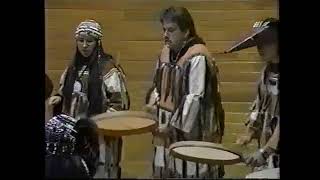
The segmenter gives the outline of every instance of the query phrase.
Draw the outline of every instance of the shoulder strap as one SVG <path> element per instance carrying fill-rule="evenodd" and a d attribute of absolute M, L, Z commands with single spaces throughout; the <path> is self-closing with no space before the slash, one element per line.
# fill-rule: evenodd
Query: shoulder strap
<path fill-rule="evenodd" d="M 211 56 L 206 47 L 202 44 L 196 44 L 194 45 L 188 49 L 186 53 L 178 60 L 177 64 L 181 66 L 188 60 L 195 56 L 200 55 L 204 55 L 206 58 L 206 60 L 211 59 Z"/>

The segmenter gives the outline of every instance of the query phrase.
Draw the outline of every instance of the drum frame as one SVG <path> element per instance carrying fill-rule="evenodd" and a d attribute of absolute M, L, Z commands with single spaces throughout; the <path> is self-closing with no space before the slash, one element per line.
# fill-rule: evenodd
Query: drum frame
<path fill-rule="evenodd" d="M 227 149 L 220 144 L 210 143 L 211 142 L 197 141 L 181 141 L 173 144 L 169 147 L 170 153 L 170 154 L 176 158 L 180 158 L 179 159 L 193 162 L 200 163 L 215 165 L 230 165 L 242 162 L 242 155 L 234 152 L 228 149 Z M 184 155 L 176 152 L 172 149 L 178 148 L 179 147 L 199 147 L 212 148 L 229 152 L 238 156 L 239 156 L 239 158 L 230 160 L 217 160 L 202 158 L 196 158 L 188 155 Z"/>
<path fill-rule="evenodd" d="M 158 125 L 154 116 L 149 113 L 142 111 L 117 111 L 115 112 L 108 112 L 97 115 L 92 117 L 92 119 L 96 122 L 98 126 L 99 132 L 106 136 L 120 137 L 125 136 L 140 134 L 151 132 L 155 129 L 156 129 Z M 140 128 L 139 128 L 132 130 L 119 130 L 105 129 L 99 126 L 98 122 L 104 120 L 104 121 L 108 121 L 109 119 L 118 118 L 120 117 L 128 117 L 141 118 L 145 118 L 156 121 L 155 123 L 151 125 Z"/>

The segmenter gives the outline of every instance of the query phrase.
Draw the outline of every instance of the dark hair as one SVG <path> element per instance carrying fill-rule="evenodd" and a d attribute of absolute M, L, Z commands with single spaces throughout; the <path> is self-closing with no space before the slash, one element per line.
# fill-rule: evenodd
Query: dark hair
<path fill-rule="evenodd" d="M 99 157 L 99 151 L 98 128 L 96 124 L 93 120 L 89 119 L 80 119 L 76 124 L 74 129 L 78 132 L 76 136 L 75 153 L 82 157 L 85 161 L 88 167 L 91 176 L 94 176 L 97 167 L 99 162 L 98 163 Z"/>
<path fill-rule="evenodd" d="M 279 27 L 279 20 L 275 18 L 270 17 L 265 19 L 264 18 L 263 23 L 268 22 L 269 22 L 268 25 L 270 28 L 270 29 L 278 31 Z"/>
<path fill-rule="evenodd" d="M 160 16 L 160 22 L 163 24 L 164 21 L 170 21 L 176 23 L 179 27 L 182 32 L 187 32 L 185 31 L 189 30 L 189 37 L 193 37 L 197 35 L 193 19 L 192 17 L 186 8 L 182 7 L 175 7 L 171 6 L 163 11 Z"/>
<path fill-rule="evenodd" d="M 271 43 L 278 42 L 278 34 L 279 24 L 279 20 L 275 18 L 270 18 L 270 17 L 261 21 L 262 23 L 263 24 L 268 22 L 267 27 L 268 25 L 268 28 L 260 33 L 255 37 L 256 43 L 258 45 L 267 44 Z M 258 39 L 260 40 L 257 40 Z"/>
<path fill-rule="evenodd" d="M 46 178 L 89 178 L 95 175 L 98 164 L 99 153 L 98 132 L 97 126 L 93 120 L 85 118 L 77 121 L 74 128 L 77 132 L 75 136 L 75 146 L 73 154 L 69 154 L 67 153 L 63 154 L 49 155 L 47 153 L 45 160 L 45 174 Z"/>
<path fill-rule="evenodd" d="M 85 62 L 89 62 L 88 67 L 89 71 L 90 71 L 89 75 L 88 86 L 88 94 L 89 106 L 87 115 L 90 116 L 96 114 L 102 113 L 102 89 L 101 91 L 102 79 L 100 78 L 101 70 L 99 65 L 99 61 L 112 59 L 112 56 L 104 53 L 101 41 L 97 41 L 97 44 L 92 53 L 88 58 L 83 57 L 76 47 L 76 52 L 73 60 L 71 64 L 68 68 L 65 82 L 64 86 L 62 90 L 64 98 L 64 104 L 67 110 L 69 110 L 71 106 L 71 99 L 73 90 L 73 86 L 76 79 L 78 70 L 82 67 L 81 65 Z"/>
<path fill-rule="evenodd" d="M 90 178 L 90 176 L 86 171 L 86 170 L 81 161 L 81 157 L 77 155 L 72 155 L 74 156 L 47 156 L 45 159 L 45 178 Z"/>
<path fill-rule="evenodd" d="M 45 99 L 49 98 L 53 90 L 53 84 L 51 80 L 47 75 L 46 73 L 45 75 Z"/>

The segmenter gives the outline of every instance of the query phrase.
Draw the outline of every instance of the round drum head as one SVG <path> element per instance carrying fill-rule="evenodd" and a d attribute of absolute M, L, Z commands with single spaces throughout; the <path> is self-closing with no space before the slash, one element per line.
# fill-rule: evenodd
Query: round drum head
<path fill-rule="evenodd" d="M 246 176 L 246 179 L 260 179 L 258 178 L 263 179 L 279 179 L 280 177 L 280 168 L 271 168 L 273 169 L 268 169 L 260 171 L 254 172 Z"/>
<path fill-rule="evenodd" d="M 171 145 L 169 148 L 170 149 L 170 153 L 175 157 L 181 159 L 194 162 L 210 164 L 214 164 L 229 165 L 241 162 L 241 155 L 238 154 L 224 148 L 221 144 L 217 144 L 208 142 L 196 141 L 181 141 Z"/>
<path fill-rule="evenodd" d="M 99 131 L 105 135 L 110 136 L 125 136 L 129 135 L 140 134 L 150 132 L 156 128 L 157 126 L 156 122 L 151 114 L 146 113 L 141 111 L 119 111 L 117 112 L 111 112 L 105 113 L 92 117 L 92 119 L 96 121 Z"/>

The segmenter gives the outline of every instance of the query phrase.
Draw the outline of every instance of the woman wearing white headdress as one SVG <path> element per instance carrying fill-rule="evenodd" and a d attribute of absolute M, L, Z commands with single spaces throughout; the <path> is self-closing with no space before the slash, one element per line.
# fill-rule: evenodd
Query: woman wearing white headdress
<path fill-rule="evenodd" d="M 78 120 L 82 117 L 88 117 L 105 112 L 110 112 L 130 109 L 129 108 L 129 98 L 125 83 L 125 76 L 119 64 L 115 61 L 111 55 L 104 53 L 101 41 L 103 35 L 101 27 L 95 20 L 85 20 L 78 25 L 75 34 L 76 44 L 77 46 L 75 55 L 73 60 L 63 73 L 61 77 L 59 90 L 57 94 L 49 99 L 49 104 L 56 106 L 55 111 L 60 104 L 62 112 L 71 116 Z M 104 177 L 119 177 L 121 172 L 120 171 L 119 163 L 121 155 L 122 140 L 121 138 L 117 139 L 108 137 L 106 143 L 102 136 L 100 139 L 100 167 L 106 167 L 101 169 L 105 169 L 104 173 L 98 172 Z"/>

